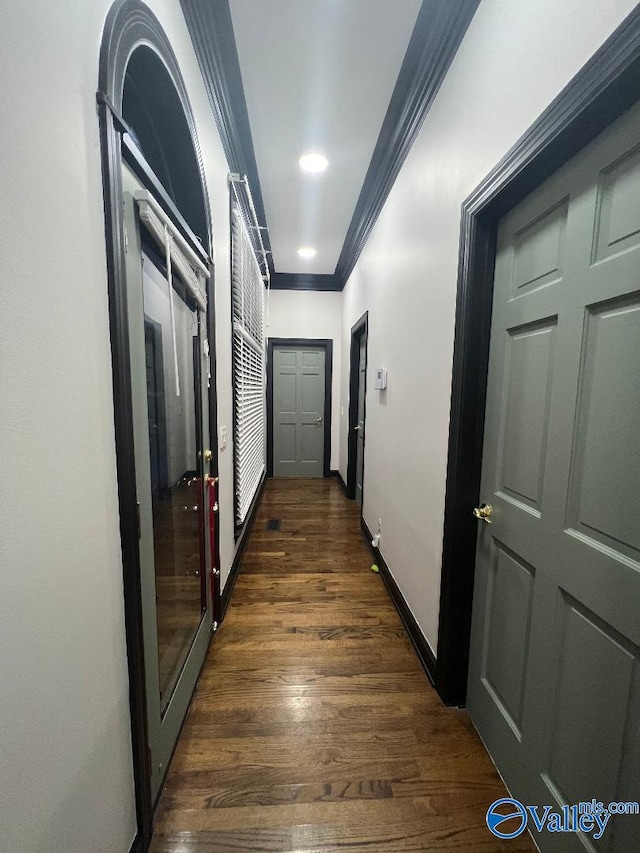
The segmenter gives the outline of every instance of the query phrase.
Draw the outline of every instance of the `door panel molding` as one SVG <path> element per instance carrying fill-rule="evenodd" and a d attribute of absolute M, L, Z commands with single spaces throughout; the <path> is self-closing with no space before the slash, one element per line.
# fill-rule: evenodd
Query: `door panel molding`
<path fill-rule="evenodd" d="M 348 437 L 347 492 L 347 497 L 354 500 L 356 495 L 357 435 L 355 428 L 358 422 L 358 391 L 360 348 L 360 339 L 363 334 L 367 336 L 367 358 L 368 356 L 368 312 L 367 310 L 351 328 L 350 349 L 349 396 Z M 366 418 L 366 386 L 365 388 L 365 420 Z"/>
<path fill-rule="evenodd" d="M 273 350 L 279 346 L 324 348 L 325 354 L 325 371 L 324 408 L 323 477 L 331 477 L 332 388 L 333 366 L 333 339 L 279 338 L 268 338 L 267 347 L 267 477 L 273 477 Z"/>
<path fill-rule="evenodd" d="M 469 655 L 477 525 L 470 512 L 479 500 L 489 349 L 497 225 L 500 218 L 592 140 L 640 98 L 640 7 L 636 7 L 463 204 L 461 216 L 452 390 L 445 505 L 436 686 L 446 705 L 465 705 Z"/>

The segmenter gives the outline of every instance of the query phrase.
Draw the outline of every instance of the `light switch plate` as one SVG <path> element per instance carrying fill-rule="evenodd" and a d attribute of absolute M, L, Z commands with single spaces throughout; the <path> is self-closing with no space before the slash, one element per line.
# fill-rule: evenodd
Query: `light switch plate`
<path fill-rule="evenodd" d="M 228 427 L 224 426 L 220 428 L 219 439 L 219 447 L 221 451 L 226 448 L 228 440 Z"/>

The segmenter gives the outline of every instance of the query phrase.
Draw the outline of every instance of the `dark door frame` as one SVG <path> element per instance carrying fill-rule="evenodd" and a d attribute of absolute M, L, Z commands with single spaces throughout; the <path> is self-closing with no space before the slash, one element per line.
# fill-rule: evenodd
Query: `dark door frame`
<path fill-rule="evenodd" d="M 160 483 L 160 493 L 167 493 L 169 484 L 166 415 L 166 409 L 164 395 L 164 370 L 162 346 L 162 334 L 160 324 L 145 314 L 144 318 L 145 334 L 148 330 L 153 337 L 154 353 L 155 358 L 154 367 L 156 386 L 162 387 L 161 407 L 156 400 L 157 425 L 159 452 L 162 459 L 159 465 Z"/>
<path fill-rule="evenodd" d="M 355 499 L 356 494 L 357 436 L 355 428 L 358 421 L 358 407 L 360 340 L 364 333 L 367 337 L 367 350 L 366 361 L 368 365 L 368 312 L 367 310 L 351 328 L 350 349 L 349 396 L 348 429 L 348 456 L 346 489 L 347 495 L 350 499 Z M 364 406 L 366 423 L 366 369 L 365 372 L 365 399 Z M 364 484 L 364 459 L 363 461 L 363 486 Z"/>
<path fill-rule="evenodd" d="M 137 831 L 132 850 L 147 851 L 151 840 L 153 815 L 148 740 L 137 512 L 131 381 L 127 311 L 124 215 L 122 203 L 122 164 L 125 159 L 144 186 L 152 192 L 204 263 L 208 263 L 211 252 L 211 231 L 208 197 L 195 125 L 184 82 L 168 38 L 157 18 L 141 0 L 116 0 L 106 18 L 100 50 L 97 99 L 101 151 L 114 406 L 114 420 L 123 580 L 125 627 L 128 664 L 132 751 Z M 193 144 L 201 184 L 203 211 L 207 232 L 201 244 L 142 155 L 122 115 L 124 84 L 130 57 L 140 45 L 153 50 L 163 63 L 177 93 Z M 215 307 L 213 277 L 214 269 L 211 263 L 211 277 L 207 284 L 209 307 L 207 319 L 212 373 L 209 401 L 210 438 L 213 457 L 210 468 L 212 475 L 218 473 L 215 350 Z M 219 567 L 219 549 L 215 560 Z"/>
<path fill-rule="evenodd" d="M 331 440 L 333 353 L 333 339 L 278 338 L 269 338 L 267 348 L 267 477 L 273 477 L 273 349 L 280 346 L 325 348 L 325 367 L 324 412 L 323 418 L 324 424 L 323 477 L 331 477 Z"/>
<path fill-rule="evenodd" d="M 463 705 L 466 699 L 477 527 L 472 511 L 479 499 L 496 239 L 498 220 L 559 168 L 640 98 L 640 9 L 638 5 L 462 205 L 450 423 L 445 506 L 439 630 L 435 684 L 446 704 Z"/>

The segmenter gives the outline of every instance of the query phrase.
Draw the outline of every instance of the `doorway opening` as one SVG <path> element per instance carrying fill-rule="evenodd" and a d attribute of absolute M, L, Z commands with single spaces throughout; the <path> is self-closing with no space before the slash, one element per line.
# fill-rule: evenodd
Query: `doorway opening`
<path fill-rule="evenodd" d="M 333 340 L 323 339 L 269 338 L 267 356 L 267 476 L 331 477 L 331 441 Z"/>
<path fill-rule="evenodd" d="M 368 329 L 368 311 L 354 325 L 351 330 L 350 355 L 348 441 L 347 497 L 358 501 L 362 515 L 364 480 L 364 455 L 366 428 L 366 388 Z"/>

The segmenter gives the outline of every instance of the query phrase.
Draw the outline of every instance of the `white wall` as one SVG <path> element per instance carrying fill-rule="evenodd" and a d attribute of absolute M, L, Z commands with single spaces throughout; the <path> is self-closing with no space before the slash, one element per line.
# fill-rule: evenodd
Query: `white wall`
<path fill-rule="evenodd" d="M 0 849 L 19 853 L 127 853 L 135 832 L 121 564 L 116 481 L 104 227 L 96 97 L 99 45 L 110 0 L 72 0 L 63 4 L 35 0 L 25 4 L 4 4 L 1 13 L 0 260 L 0 479 L 3 485 L 0 518 L 0 561 L 3 585 L 0 600 Z M 220 424 L 231 424 L 227 167 L 178 0 L 150 0 L 176 52 L 194 110 L 206 170 L 216 246 L 219 331 L 217 354 Z M 231 450 L 221 454 L 221 524 L 223 576 L 227 575 L 234 554 Z"/>
<path fill-rule="evenodd" d="M 381 551 L 433 650 L 437 643 L 438 616 L 460 209 L 463 201 L 635 5 L 634 0 L 518 0 L 483 0 L 415 144 L 400 173 L 371 236 L 343 294 L 343 352 L 348 352 L 350 327 L 365 310 L 369 311 L 368 385 L 371 390 L 373 368 L 383 366 L 389 369 L 389 387 L 384 401 L 373 389 L 368 392 L 364 495 L 364 516 L 370 528 L 382 517 Z M 348 359 L 343 359 L 341 400 L 346 412 L 348 397 Z M 346 424 L 341 431 L 340 470 L 345 477 L 347 465 Z"/>
<path fill-rule="evenodd" d="M 271 337 L 294 338 L 318 338 L 331 339 L 333 343 L 332 410 L 331 433 L 331 468 L 337 470 L 339 459 L 340 425 L 340 384 L 342 361 L 342 294 L 333 292 L 295 291 L 276 291 L 270 292 L 267 336 Z"/>

